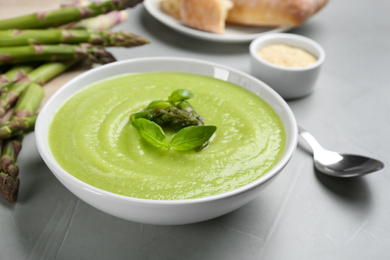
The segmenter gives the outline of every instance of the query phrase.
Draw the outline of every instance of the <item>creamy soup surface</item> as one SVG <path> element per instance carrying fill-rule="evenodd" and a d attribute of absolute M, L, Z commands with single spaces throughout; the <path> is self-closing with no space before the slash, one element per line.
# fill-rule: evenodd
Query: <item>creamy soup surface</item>
<path fill-rule="evenodd" d="M 206 76 L 182 73 L 158 72 L 123 75 L 95 83 L 72 96 L 56 113 L 50 126 L 49 133 L 50 148 L 57 162 L 69 173 L 80 180 L 95 187 L 114 193 L 137 198 L 160 200 L 174 200 L 198 198 L 227 192 L 252 182 L 267 172 L 279 161 L 285 146 L 285 133 L 283 125 L 277 114 L 269 105 L 256 95 L 234 84 Z M 189 101 L 198 113 L 203 116 L 206 125 L 216 125 L 218 130 L 207 148 L 199 152 L 193 151 L 176 151 L 153 147 L 141 139 L 138 131 L 129 122 L 129 115 L 145 108 L 151 101 L 165 99 L 176 89 L 188 89 L 196 96 Z"/>

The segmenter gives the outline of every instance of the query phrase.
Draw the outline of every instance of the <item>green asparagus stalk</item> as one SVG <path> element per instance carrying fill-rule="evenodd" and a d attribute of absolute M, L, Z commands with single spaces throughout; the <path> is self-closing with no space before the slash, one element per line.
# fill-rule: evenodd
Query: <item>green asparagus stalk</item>
<path fill-rule="evenodd" d="M 44 97 L 44 91 L 41 85 L 34 83 L 30 83 L 28 87 L 22 92 L 15 106 L 13 112 L 13 116 L 11 117 L 12 123 L 17 119 L 28 118 L 25 122 L 30 124 L 35 122 L 36 118 L 34 119 Z"/>
<path fill-rule="evenodd" d="M 172 106 L 170 106 L 163 109 L 159 108 L 150 109 L 146 109 L 139 112 L 135 113 L 130 116 L 130 121 L 133 121 L 138 118 L 144 118 L 154 122 L 161 126 L 166 126 L 182 128 L 189 126 L 197 126 L 204 125 L 204 120 L 200 115 L 196 114 L 192 111 L 188 111 Z"/>
<path fill-rule="evenodd" d="M 126 10 L 117 11 L 115 10 L 105 14 L 99 15 L 95 17 L 87 18 L 80 21 L 62 25 L 58 28 L 67 29 L 91 29 L 95 31 L 104 31 L 110 29 L 116 25 L 121 23 L 128 19 L 128 14 Z M 61 3 L 61 7 L 69 7 L 86 6 L 90 3 L 86 0 L 75 0 L 71 1 L 68 1 Z"/>
<path fill-rule="evenodd" d="M 3 20 L 0 21 L 0 30 L 11 29 L 32 29 L 56 27 L 65 24 L 72 22 L 79 21 L 86 18 L 93 17 L 110 12 L 114 10 L 122 10 L 133 7 L 143 0 L 110 0 L 112 1 L 98 2 L 93 2 L 86 6 L 78 7 L 62 8 L 46 12 L 40 12 Z"/>
<path fill-rule="evenodd" d="M 4 89 L 8 87 L 13 83 L 16 82 L 25 76 L 34 69 L 34 65 L 17 65 L 12 68 L 3 74 L 0 75 L 0 93 L 2 93 L 6 90 Z"/>
<path fill-rule="evenodd" d="M 182 128 L 190 126 L 200 126 L 204 125 L 204 120 L 202 116 L 198 114 L 187 100 L 194 96 L 191 92 L 185 89 L 180 89 L 173 91 L 167 100 L 156 100 L 149 103 L 147 107 L 143 110 L 139 112 L 130 115 L 130 121 L 132 122 L 139 118 L 143 118 L 152 121 L 161 126 L 168 126 L 173 127 Z"/>
<path fill-rule="evenodd" d="M 0 127 L 0 140 L 4 140 L 8 138 L 28 133 L 33 131 L 37 117 L 37 115 L 33 115 L 31 116 L 18 118 L 14 119 L 11 121 L 9 121 L 1 126 Z"/>
<path fill-rule="evenodd" d="M 128 15 L 127 11 L 123 10 L 119 11 L 114 11 L 94 17 L 89 18 L 81 20 L 82 21 L 66 24 L 61 26 L 58 28 L 65 29 L 90 29 L 96 31 L 102 31 L 109 30 L 115 26 L 127 20 L 128 19 Z"/>
<path fill-rule="evenodd" d="M 18 179 L 19 169 L 17 162 L 17 158 L 22 148 L 22 142 L 24 137 L 24 133 L 19 133 L 21 134 L 5 140 L 2 145 L 2 151 L 0 159 L 0 191 L 5 199 L 14 204 L 17 200 L 20 180 Z M 35 115 L 44 97 L 44 92 L 41 86 L 37 84 L 31 83 L 27 89 L 23 93 L 15 106 L 15 110 L 11 119 L 13 121 L 19 118 L 28 117 Z"/>
<path fill-rule="evenodd" d="M 87 58 L 93 62 L 103 64 L 115 61 L 115 58 L 107 51 L 101 47 L 96 47 L 90 44 L 80 44 L 78 45 L 31 45 L 27 46 L 5 47 L 0 47 L 0 65 L 5 64 L 20 63 L 32 61 L 50 61 L 67 60 L 76 59 Z"/>
<path fill-rule="evenodd" d="M 6 113 L 18 99 L 22 92 L 29 86 L 31 82 L 41 85 L 41 86 L 50 80 L 63 72 L 78 62 L 77 60 L 69 60 L 71 61 L 59 62 L 53 62 L 44 64 L 38 67 L 17 82 L 11 85 L 7 90 L 0 98 L 0 117 L 3 117 Z"/>
<path fill-rule="evenodd" d="M 33 111 L 37 111 L 40 105 L 38 101 L 43 99 L 44 93 L 42 87 L 35 83 L 30 83 L 27 87 L 22 93 L 19 99 L 14 108 L 13 115 L 11 120 L 0 126 L 0 140 L 3 140 L 13 136 L 19 135 L 33 131 L 35 124 L 37 116 L 36 114 L 32 114 Z"/>
<path fill-rule="evenodd" d="M 19 172 L 19 168 L 16 162 L 17 155 L 19 154 L 21 148 L 21 144 L 22 140 L 18 140 L 23 137 L 17 137 L 17 138 L 3 142 L 2 147 L 1 160 L 0 158 L 1 163 L 0 178 L 0 191 L 3 197 L 8 201 L 13 204 L 15 204 L 17 200 L 19 187 L 20 182 L 18 176 Z"/>
<path fill-rule="evenodd" d="M 15 82 L 17 81 L 35 68 L 31 65 L 17 65 L 19 66 L 14 66 L 14 67 L 10 69 L 6 72 L 0 75 L 0 83 L 6 83 Z"/>
<path fill-rule="evenodd" d="M 6 30 L 0 31 L 0 47 L 19 46 L 35 44 L 46 45 L 51 44 L 51 45 L 64 43 L 71 44 L 89 43 L 98 46 L 104 46 L 108 47 L 111 46 L 132 47 L 142 45 L 149 42 L 144 38 L 135 34 L 123 31 L 112 32 L 106 31 L 95 31 L 83 29 L 74 30 L 52 29 L 34 29 L 32 30 Z M 1 54 L 1 47 L 0 52 Z"/>

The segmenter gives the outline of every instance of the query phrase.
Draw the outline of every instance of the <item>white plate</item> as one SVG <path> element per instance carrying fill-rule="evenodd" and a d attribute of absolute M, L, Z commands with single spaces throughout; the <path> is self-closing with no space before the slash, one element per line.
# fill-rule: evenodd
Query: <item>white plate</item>
<path fill-rule="evenodd" d="M 226 29 L 224 34 L 218 34 L 206 32 L 190 28 L 182 24 L 182 22 L 172 17 L 161 10 L 160 5 L 161 0 L 145 0 L 144 5 L 146 9 L 151 15 L 164 24 L 173 29 L 187 35 L 199 38 L 206 40 L 221 42 L 249 42 L 253 40 L 259 36 L 263 34 L 270 33 L 275 33 L 284 32 L 292 28 L 290 27 L 255 27 L 243 26 L 227 25 Z"/>

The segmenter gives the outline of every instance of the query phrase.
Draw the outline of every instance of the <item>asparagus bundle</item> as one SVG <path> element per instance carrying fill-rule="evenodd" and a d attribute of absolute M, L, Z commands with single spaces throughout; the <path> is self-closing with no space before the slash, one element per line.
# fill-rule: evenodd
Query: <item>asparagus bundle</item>
<path fill-rule="evenodd" d="M 115 58 L 107 51 L 102 47 L 111 46 L 132 47 L 142 45 L 149 42 L 142 37 L 125 31 L 118 32 L 81 30 L 76 30 L 54 29 L 54 27 L 72 22 L 79 21 L 87 17 L 94 17 L 100 14 L 105 14 L 117 10 L 123 10 L 129 7 L 133 7 L 143 0 L 112 0 L 104 2 L 93 2 L 85 6 L 76 6 L 22 16 L 10 19 L 0 20 L 0 65 L 9 64 L 21 63 L 33 61 L 52 61 L 88 58 L 93 62 L 103 64 L 115 61 Z"/>
<path fill-rule="evenodd" d="M 86 6 L 63 8 L 46 12 L 41 12 L 8 19 L 2 20 L 0 22 L 0 30 L 9 29 L 34 29 L 56 27 L 65 24 L 81 20 L 90 17 L 94 17 L 98 15 L 107 13 L 116 10 L 123 10 L 127 8 L 133 7 L 143 0 L 110 0 L 112 1 L 98 2 L 94 2 Z"/>
<path fill-rule="evenodd" d="M 115 61 L 115 58 L 107 51 L 103 48 L 94 46 L 90 44 L 80 44 L 78 45 L 33 45 L 10 47 L 0 47 L 0 65 L 35 61 L 47 61 L 70 60 L 77 60 L 83 58 L 87 58 L 93 62 L 103 64 Z"/>
<path fill-rule="evenodd" d="M 12 106 L 16 102 L 20 95 L 31 83 L 35 83 L 43 86 L 46 82 L 60 74 L 69 68 L 73 65 L 79 61 L 77 60 L 69 60 L 71 61 L 59 62 L 53 62 L 44 64 L 38 67 L 17 82 L 11 85 L 7 90 L 0 98 L 0 117 L 3 117 L 5 114 Z"/>
<path fill-rule="evenodd" d="M 9 88 L 7 92 L 0 97 L 7 100 L 6 106 L 1 108 L 2 116 L 6 113 L 4 112 L 11 107 L 12 103 L 16 102 L 11 119 L 0 127 L 0 135 L 2 136 L 0 164 L 0 192 L 6 200 L 12 203 L 16 203 L 20 181 L 18 177 L 19 169 L 17 163 L 17 158 L 22 147 L 23 138 L 26 133 L 33 131 L 36 119 L 36 113 L 42 101 L 44 94 L 42 87 L 36 83 L 43 84 L 52 78 L 61 73 L 78 61 L 74 60 L 64 62 L 56 62 L 44 64 L 35 69 Z M 0 103 L 4 105 L 3 100 Z"/>
<path fill-rule="evenodd" d="M 0 159 L 0 191 L 5 199 L 12 203 L 16 203 L 18 192 L 19 184 L 17 159 L 22 146 L 24 135 L 34 130 L 35 123 L 37 116 L 36 112 L 43 98 L 42 86 L 48 81 L 78 62 L 86 60 L 102 64 L 116 60 L 104 47 L 113 46 L 128 47 L 139 46 L 149 42 L 142 37 L 128 32 L 110 32 L 106 30 L 127 18 L 127 14 L 122 10 L 136 5 L 143 0 L 112 0 L 104 2 L 94 2 L 85 6 L 74 6 L 46 12 L 41 12 L 9 19 L 0 20 L 0 139 L 1 148 Z M 95 30 L 83 29 L 73 30 L 64 28 L 95 28 Z M 12 111 L 12 117 L 8 118 Z"/>
<path fill-rule="evenodd" d="M 18 177 L 19 172 L 19 168 L 17 164 L 17 158 L 21 150 L 24 133 L 22 132 L 11 138 L 5 140 L 2 144 L 2 150 L 0 160 L 0 191 L 5 199 L 12 203 L 16 203 L 20 181 Z M 23 93 L 15 106 L 15 109 L 11 121 L 35 115 L 43 99 L 44 93 L 42 87 L 32 82 L 27 89 Z"/>
<path fill-rule="evenodd" d="M 36 44 L 61 44 L 59 43 L 74 44 L 89 43 L 98 46 L 104 46 L 108 47 L 112 46 L 131 47 L 137 46 L 148 43 L 147 39 L 129 32 L 121 31 L 112 32 L 108 31 L 95 31 L 83 29 L 74 30 L 54 29 L 34 29 L 32 30 L 6 30 L 0 31 L 0 47 L 17 46 Z"/>

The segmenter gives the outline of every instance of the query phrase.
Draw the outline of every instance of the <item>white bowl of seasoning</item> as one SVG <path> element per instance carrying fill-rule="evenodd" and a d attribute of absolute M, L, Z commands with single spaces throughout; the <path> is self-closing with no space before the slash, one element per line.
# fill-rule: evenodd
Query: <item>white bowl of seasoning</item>
<path fill-rule="evenodd" d="M 146 58 L 127 60 L 117 62 L 95 68 L 76 77 L 60 88 L 45 104 L 38 117 L 35 130 L 37 146 L 40 154 L 48 167 L 62 184 L 80 199 L 98 209 L 114 216 L 128 220 L 142 223 L 164 225 L 174 225 L 198 222 L 224 215 L 242 206 L 252 200 L 279 175 L 291 158 L 296 148 L 297 142 L 297 126 L 293 113 L 283 98 L 263 82 L 243 72 L 221 65 L 198 60 L 180 58 L 160 57 L 158 58 Z M 225 81 L 227 85 L 233 83 L 249 93 L 258 97 L 267 103 L 277 114 L 284 128 L 285 136 L 285 141 L 280 144 L 285 147 L 279 160 L 261 176 L 240 187 L 219 194 L 195 198 L 171 200 L 159 199 L 149 199 L 123 195 L 98 187 L 96 183 L 89 183 L 73 176 L 70 170 L 65 170 L 68 166 L 73 167 L 78 159 L 94 168 L 103 161 L 104 167 L 108 161 L 119 159 L 109 157 L 94 159 L 90 162 L 79 157 L 71 155 L 72 160 L 65 164 L 60 164 L 55 157 L 53 147 L 61 146 L 59 150 L 64 150 L 62 146 L 57 143 L 57 137 L 62 134 L 50 131 L 56 115 L 67 102 L 77 96 L 80 90 L 87 91 L 90 85 L 122 75 L 140 77 L 150 72 L 154 73 L 159 72 L 189 73 L 200 77 L 207 76 L 219 81 Z M 68 139 L 77 144 L 79 150 L 95 153 L 95 149 L 89 149 L 87 144 L 77 142 L 78 131 L 82 132 L 86 129 L 90 137 L 88 123 L 83 121 L 77 131 L 72 132 L 73 137 Z M 205 152 L 214 152 L 217 144 L 224 135 L 219 132 Z M 189 174 L 190 177 L 194 172 L 184 170 L 187 165 L 179 164 L 179 160 L 174 164 L 179 170 L 179 176 Z M 136 176 L 140 176 L 142 181 L 150 182 L 143 165 Z M 159 76 L 154 82 L 149 90 L 144 87 L 144 91 L 152 91 L 157 89 L 152 87 L 162 80 Z M 105 103 L 114 105 L 125 104 L 129 102 L 110 102 L 105 98 Z M 134 95 L 133 86 L 126 84 L 129 90 L 127 95 Z M 214 164 L 208 167 L 209 176 L 218 165 Z M 112 178 L 111 174 L 114 169 L 109 165 L 107 178 Z M 242 126 L 247 129 L 248 124 L 256 125 L 256 119 Z M 149 147 L 141 157 L 148 156 L 151 151 Z M 114 116 L 107 116 L 104 122 L 110 121 Z M 240 153 L 241 149 L 234 149 L 232 154 Z M 160 164 L 149 164 L 163 170 Z M 151 84 L 149 76 L 146 81 L 136 81 Z M 50 135 L 55 138 L 55 144 L 51 143 Z M 217 131 L 222 131 L 223 127 L 219 123 Z M 76 106 L 75 111 L 83 111 L 81 107 Z M 204 155 L 193 153 L 198 159 Z M 106 140 L 105 146 L 110 142 L 104 137 L 102 143 Z M 210 88 L 218 88 L 222 85 L 218 84 Z M 224 149 L 220 155 L 227 156 Z M 114 128 L 123 124 L 113 124 Z M 159 170 L 148 174 L 158 174 Z M 231 141 L 225 144 L 231 147 Z M 253 143 L 249 143 L 249 148 L 253 147 Z M 122 181 L 118 181 L 117 185 L 122 185 Z M 166 151 L 165 156 L 169 155 L 170 151 Z M 119 174 L 116 178 L 125 175 Z M 195 81 L 197 86 L 200 81 Z M 94 90 L 94 94 L 100 94 Z M 228 183 L 223 180 L 222 184 Z M 94 98 L 90 97 L 87 101 Z"/>
<path fill-rule="evenodd" d="M 279 93 L 285 99 L 294 99 L 303 97 L 311 93 L 313 90 L 325 58 L 325 52 L 319 44 L 312 40 L 303 36 L 286 33 L 279 33 L 275 34 L 270 34 L 259 37 L 251 42 L 250 47 L 250 54 L 251 74 L 263 81 Z"/>

